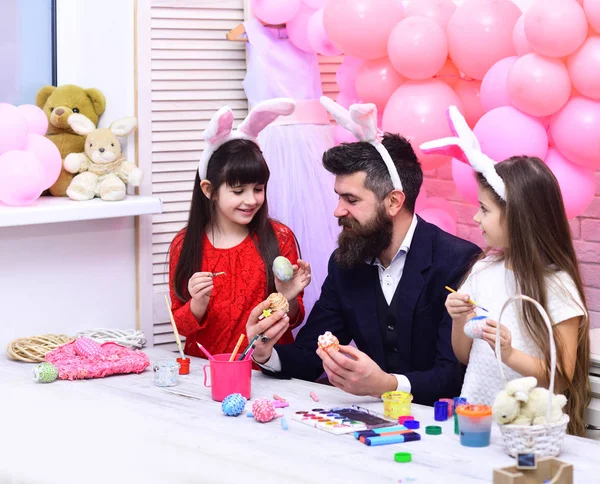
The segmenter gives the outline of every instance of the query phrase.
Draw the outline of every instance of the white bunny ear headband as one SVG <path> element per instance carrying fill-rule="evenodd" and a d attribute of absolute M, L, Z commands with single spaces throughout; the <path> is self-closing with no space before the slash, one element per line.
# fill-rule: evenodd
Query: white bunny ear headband
<path fill-rule="evenodd" d="M 328 97 L 323 96 L 319 99 L 321 103 L 333 117 L 339 125 L 349 131 L 360 141 L 368 142 L 377 149 L 383 160 L 389 172 L 394 189 L 403 191 L 403 187 L 396 167 L 388 151 L 381 142 L 384 133 L 377 126 L 377 109 L 375 104 L 354 104 L 347 110 Z"/>
<path fill-rule="evenodd" d="M 441 154 L 451 156 L 467 164 L 470 164 L 474 170 L 482 174 L 488 183 L 501 199 L 506 201 L 506 191 L 504 182 L 495 169 L 495 162 L 481 151 L 480 145 L 476 137 L 461 114 L 456 106 L 449 106 L 447 113 L 448 119 L 451 131 L 456 136 L 426 142 L 420 145 L 421 151 L 426 154 Z"/>
<path fill-rule="evenodd" d="M 200 158 L 198 169 L 200 180 L 206 179 L 209 160 L 214 152 L 226 142 L 235 139 L 245 139 L 257 143 L 257 138 L 260 132 L 280 116 L 286 116 L 292 114 L 295 109 L 295 102 L 291 99 L 277 98 L 261 102 L 252 110 L 236 130 L 232 130 L 234 117 L 231 109 L 226 105 L 217 111 L 204 131 L 202 137 L 206 142 L 206 146 Z"/>

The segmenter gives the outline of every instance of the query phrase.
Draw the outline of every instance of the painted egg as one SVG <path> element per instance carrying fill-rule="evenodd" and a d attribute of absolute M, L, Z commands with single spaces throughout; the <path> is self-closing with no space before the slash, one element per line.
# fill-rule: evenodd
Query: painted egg
<path fill-rule="evenodd" d="M 272 402 L 267 399 L 258 399 L 253 402 L 252 408 L 252 412 L 255 419 L 259 422 L 264 423 L 268 422 L 272 420 L 276 417 L 276 412 Z"/>
<path fill-rule="evenodd" d="M 79 356 L 90 358 L 93 358 L 101 354 L 101 345 L 95 341 L 89 338 L 81 337 L 75 340 L 74 346 L 76 354 Z"/>
<path fill-rule="evenodd" d="M 238 393 L 228 395 L 223 401 L 222 404 L 222 409 L 224 414 L 228 416 L 237 416 L 241 414 L 244 410 L 247 400 L 245 397 Z"/>
<path fill-rule="evenodd" d="M 478 316 L 473 318 L 466 323 L 464 327 L 464 331 L 465 335 L 471 338 L 476 339 L 483 339 L 483 331 L 486 325 L 487 316 Z"/>
<path fill-rule="evenodd" d="M 280 281 L 285 282 L 290 280 L 293 276 L 293 270 L 291 262 L 287 258 L 282 256 L 279 256 L 274 259 L 273 264 L 273 273 Z"/>
<path fill-rule="evenodd" d="M 34 377 L 34 381 L 42 383 L 48 383 L 52 382 L 56 380 L 58 376 L 58 369 L 52 364 L 48 362 L 42 362 L 34 367 L 33 371 Z"/>

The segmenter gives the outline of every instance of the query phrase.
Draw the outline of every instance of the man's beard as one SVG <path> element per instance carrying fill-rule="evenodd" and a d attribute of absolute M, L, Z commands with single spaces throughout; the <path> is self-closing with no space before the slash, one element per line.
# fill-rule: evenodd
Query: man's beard
<path fill-rule="evenodd" d="M 339 226 L 348 227 L 352 230 L 343 230 L 338 237 L 338 247 L 335 252 L 335 260 L 342 268 L 349 269 L 353 268 L 366 261 L 378 257 L 381 252 L 391 244 L 393 229 L 392 219 L 386 214 L 383 204 L 378 210 L 376 216 L 371 220 L 362 225 L 355 220 L 347 217 L 342 217 L 338 219 Z"/>

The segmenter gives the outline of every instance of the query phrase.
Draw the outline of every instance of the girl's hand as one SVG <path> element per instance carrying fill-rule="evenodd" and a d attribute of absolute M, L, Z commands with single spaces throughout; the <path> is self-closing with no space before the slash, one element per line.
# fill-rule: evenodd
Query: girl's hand
<path fill-rule="evenodd" d="M 191 297 L 191 310 L 197 319 L 201 319 L 204 315 L 208 306 L 213 287 L 213 278 L 211 272 L 199 272 L 194 274 L 193 274 L 188 283 L 188 290 Z"/>
<path fill-rule="evenodd" d="M 275 285 L 276 289 L 289 301 L 294 300 L 306 286 L 310 285 L 311 277 L 311 271 L 310 264 L 300 259 L 299 258 L 298 264 L 292 266 L 293 272 L 293 276 L 289 281 L 285 282 L 280 281 L 277 277 L 274 277 Z"/>
<path fill-rule="evenodd" d="M 466 294 L 458 293 L 450 293 L 447 297 L 445 304 L 447 310 L 453 321 L 464 325 L 470 319 L 476 315 L 473 305 L 469 302 L 470 296 Z"/>
<path fill-rule="evenodd" d="M 500 325 L 500 341 L 501 359 L 505 362 L 511 355 L 513 349 L 512 344 L 511 332 L 504 325 Z M 498 323 L 488 319 L 483 331 L 483 338 L 491 347 L 495 352 L 496 346 L 496 334 Z"/>

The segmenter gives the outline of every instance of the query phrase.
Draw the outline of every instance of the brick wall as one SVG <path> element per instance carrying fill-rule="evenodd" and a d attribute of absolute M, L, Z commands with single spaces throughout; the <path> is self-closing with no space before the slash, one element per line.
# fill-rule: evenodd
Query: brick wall
<path fill-rule="evenodd" d="M 600 328 L 600 184 L 597 182 L 596 197 L 586 212 L 581 216 L 570 221 L 571 228 L 583 278 L 592 327 Z M 457 235 L 481 246 L 484 244 L 480 231 L 472 219 L 476 212 L 477 208 L 467 203 L 457 191 L 451 173 L 451 162 L 438 169 L 426 172 L 424 186 L 428 196 L 435 196 L 444 198 L 452 202 L 457 214 Z M 600 181 L 600 173 L 596 173 L 597 181 Z"/>

